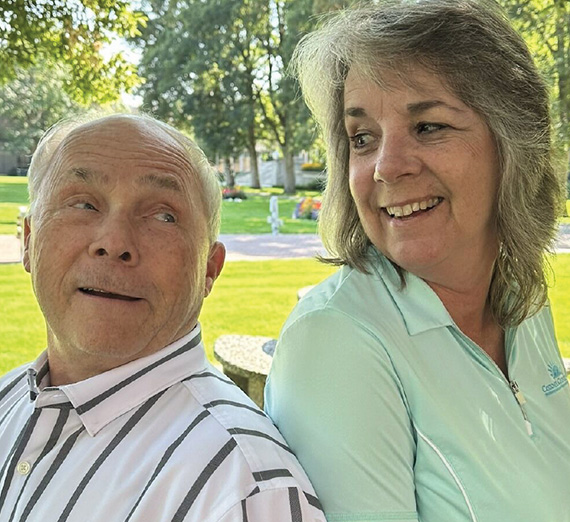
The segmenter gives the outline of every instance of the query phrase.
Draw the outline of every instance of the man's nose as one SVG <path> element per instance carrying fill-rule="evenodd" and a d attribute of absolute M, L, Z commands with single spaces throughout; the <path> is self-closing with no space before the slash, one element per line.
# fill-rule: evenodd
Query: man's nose
<path fill-rule="evenodd" d="M 93 257 L 101 257 L 113 261 L 118 261 L 130 265 L 136 265 L 139 261 L 139 252 L 135 228 L 128 218 L 121 216 L 107 216 L 105 220 L 101 223 L 94 240 L 91 243 L 89 247 L 89 255 Z"/>
<path fill-rule="evenodd" d="M 375 160 L 374 179 L 376 182 L 395 183 L 405 176 L 411 176 L 421 171 L 421 162 L 416 153 L 416 145 L 410 137 L 405 135 L 388 134 L 383 136 L 381 145 L 378 149 Z"/>

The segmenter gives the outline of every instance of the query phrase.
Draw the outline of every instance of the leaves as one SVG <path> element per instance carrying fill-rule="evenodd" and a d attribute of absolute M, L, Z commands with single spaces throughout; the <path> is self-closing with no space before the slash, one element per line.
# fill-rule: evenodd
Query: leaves
<path fill-rule="evenodd" d="M 137 41 L 144 48 L 140 71 L 147 81 L 141 88 L 145 106 L 158 116 L 193 130 L 197 140 L 210 156 L 232 157 L 247 148 L 253 156 L 258 140 L 266 140 L 279 144 L 285 156 L 310 145 L 314 135 L 305 131 L 313 128 L 308 111 L 300 98 L 296 82 L 285 73 L 295 44 L 310 25 L 312 0 L 173 0 L 168 3 L 152 0 L 148 14 L 149 24 Z"/>
<path fill-rule="evenodd" d="M 102 103 L 117 99 L 123 89 L 128 90 L 139 82 L 135 68 L 118 53 L 106 60 L 101 54 L 102 47 L 111 41 L 113 35 L 135 37 L 147 18 L 141 13 L 132 12 L 129 1 L 89 0 L 49 0 L 5 0 L 0 9 L 0 85 L 15 78 L 18 70 L 27 68 L 47 60 L 69 66 L 69 76 L 62 86 L 71 96 L 83 104 Z"/>
<path fill-rule="evenodd" d="M 52 63 L 39 63 L 26 69 L 19 69 L 15 71 L 15 78 L 4 86 L 0 86 L 0 150 L 7 150 L 19 153 L 25 152 L 31 154 L 43 132 L 59 120 L 72 115 L 80 110 L 79 105 L 70 98 L 63 89 L 67 78 L 67 74 L 64 68 Z"/>

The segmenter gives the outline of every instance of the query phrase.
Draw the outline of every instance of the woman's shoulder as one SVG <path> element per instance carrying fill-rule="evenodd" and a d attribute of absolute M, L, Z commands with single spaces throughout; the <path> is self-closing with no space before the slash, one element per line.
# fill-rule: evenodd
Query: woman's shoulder
<path fill-rule="evenodd" d="M 369 331 L 372 335 L 376 335 L 388 325 L 393 326 L 403 322 L 384 281 L 382 274 L 377 270 L 373 270 L 368 273 L 361 272 L 348 266 L 343 266 L 336 272 L 320 283 L 316 285 L 301 298 L 283 326 L 282 334 L 292 328 L 297 329 L 305 327 L 314 328 L 327 328 L 327 325 L 336 326 L 342 324 L 344 328 L 354 327 L 364 331 Z"/>

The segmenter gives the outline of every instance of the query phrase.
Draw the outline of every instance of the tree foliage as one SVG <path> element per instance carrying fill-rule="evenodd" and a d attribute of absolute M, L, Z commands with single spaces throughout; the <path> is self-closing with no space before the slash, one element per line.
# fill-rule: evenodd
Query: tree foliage
<path fill-rule="evenodd" d="M 142 88 L 145 106 L 155 114 L 172 122 L 192 130 L 197 140 L 210 157 L 220 157 L 228 159 L 246 149 L 251 153 L 253 166 L 257 167 L 255 146 L 262 130 L 256 110 L 257 101 L 253 86 L 259 53 L 256 34 L 263 12 L 258 12 L 253 1 L 215 0 L 205 2 L 198 0 L 187 0 L 167 3 L 152 1 L 149 23 L 140 40 L 144 49 L 140 70 L 146 80 Z M 252 186 L 259 186 L 259 176 L 254 168 Z"/>
<path fill-rule="evenodd" d="M 37 64 L 25 69 L 17 69 L 13 80 L 0 87 L 0 150 L 5 150 L 13 152 L 31 154 L 44 131 L 61 119 L 72 115 L 80 110 L 80 106 L 70 98 L 63 88 L 67 75 L 63 67 L 53 64 Z"/>
<path fill-rule="evenodd" d="M 67 65 L 69 73 L 61 86 L 74 98 L 84 104 L 103 103 L 117 99 L 123 89 L 129 89 L 138 83 L 138 78 L 134 67 L 126 61 L 120 52 L 106 60 L 101 53 L 102 47 L 111 41 L 112 36 L 135 36 L 144 19 L 143 15 L 132 11 L 128 0 L 113 1 L 107 0 L 3 0 L 0 6 L 0 85 L 15 78 L 19 71 L 46 60 Z"/>
<path fill-rule="evenodd" d="M 552 87 L 553 97 L 553 112 L 558 137 L 567 152 L 570 139 L 570 2 L 566 0 L 500 0 L 502 4 L 507 10 L 513 23 L 526 40 L 539 66 Z"/>
<path fill-rule="evenodd" d="M 292 158 L 294 153 L 309 145 L 314 137 L 308 111 L 299 96 L 296 83 L 285 73 L 295 45 L 308 26 L 313 0 L 175 0 L 168 2 L 154 0 L 149 3 L 149 23 L 140 40 L 144 48 L 140 71 L 146 81 L 142 88 L 145 106 L 157 115 L 192 129 L 197 140 L 210 155 L 219 155 L 226 158 L 248 149 L 254 169 L 254 186 L 260 182 L 255 179 L 256 159 L 256 143 L 262 138 L 279 144 L 287 165 L 286 192 L 296 190 Z"/>

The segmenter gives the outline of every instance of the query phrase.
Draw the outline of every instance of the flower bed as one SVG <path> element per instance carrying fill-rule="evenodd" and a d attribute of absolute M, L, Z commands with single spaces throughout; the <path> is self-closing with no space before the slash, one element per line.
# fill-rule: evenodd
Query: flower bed
<path fill-rule="evenodd" d="M 321 202 L 320 199 L 309 197 L 303 197 L 296 206 L 292 217 L 295 219 L 306 219 L 317 220 L 321 206 Z"/>

